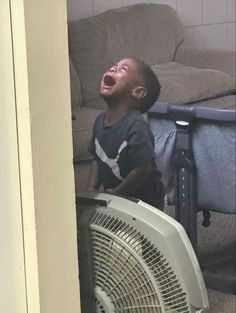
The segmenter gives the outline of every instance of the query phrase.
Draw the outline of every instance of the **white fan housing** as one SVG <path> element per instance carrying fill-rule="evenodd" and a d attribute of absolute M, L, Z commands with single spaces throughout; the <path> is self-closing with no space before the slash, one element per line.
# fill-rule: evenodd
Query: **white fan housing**
<path fill-rule="evenodd" d="M 141 201 L 135 202 L 120 197 L 104 194 L 83 193 L 78 196 L 78 210 L 79 230 L 78 234 L 79 246 L 79 259 L 82 313 L 180 313 L 207 312 L 209 306 L 206 289 L 198 262 L 190 242 L 182 226 L 172 218 L 161 211 Z"/>

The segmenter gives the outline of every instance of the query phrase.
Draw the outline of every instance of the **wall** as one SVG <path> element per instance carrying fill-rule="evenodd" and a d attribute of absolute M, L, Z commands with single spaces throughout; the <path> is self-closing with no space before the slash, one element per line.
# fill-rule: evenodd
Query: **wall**
<path fill-rule="evenodd" d="M 235 4 L 236 0 L 156 0 L 157 1 L 150 0 L 67 0 L 68 6 L 68 20 L 74 20 L 90 16 L 101 12 L 110 9 L 141 2 L 151 2 L 168 4 L 175 8 L 178 12 L 185 29 L 185 46 L 203 48 L 207 47 L 225 49 L 235 49 Z"/>
<path fill-rule="evenodd" d="M 1 250 L 0 263 L 0 313 L 80 313 L 80 303 L 77 252 L 76 214 L 72 154 L 72 140 L 69 71 L 68 56 L 66 0 L 43 1 L 33 0 L 0 1 L 0 18 L 1 22 L 0 37 L 1 46 L 0 51 L 0 140 L 1 144 L 0 165 L 0 243 Z"/>
<path fill-rule="evenodd" d="M 0 97 L 1 101 L 0 108 L 0 140 L 1 144 L 0 163 L 0 243 L 1 250 L 0 263 L 0 312 L 19 313 L 27 313 L 27 307 L 25 281 L 25 271 L 23 241 L 22 224 L 20 189 L 19 168 L 17 144 L 17 128 L 14 86 L 14 73 L 12 53 L 11 25 L 9 1 L 0 1 L 0 18 L 1 22 L 0 39 L 1 44 L 0 53 Z"/>

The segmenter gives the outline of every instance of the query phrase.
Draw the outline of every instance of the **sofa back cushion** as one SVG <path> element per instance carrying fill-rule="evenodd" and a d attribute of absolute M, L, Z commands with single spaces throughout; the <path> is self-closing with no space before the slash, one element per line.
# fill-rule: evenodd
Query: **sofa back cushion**
<path fill-rule="evenodd" d="M 77 112 L 80 106 L 82 106 L 82 98 L 81 85 L 78 76 L 77 72 L 71 59 L 70 57 L 69 62 L 70 74 L 70 78 L 71 84 L 70 82 L 71 100 L 71 105 L 72 115 L 76 115 Z"/>
<path fill-rule="evenodd" d="M 159 79 L 161 86 L 161 93 L 160 91 L 159 101 L 171 103 L 180 103 L 184 104 L 214 98 L 235 92 L 234 85 L 230 76 L 223 72 L 211 69 L 204 69 L 187 66 L 174 62 L 167 62 L 169 63 L 158 65 L 154 65 L 152 69 Z"/>
<path fill-rule="evenodd" d="M 174 9 L 166 5 L 144 3 L 111 10 L 95 16 L 69 23 L 69 46 L 70 54 L 81 83 L 83 102 L 84 106 L 100 107 L 104 105 L 99 95 L 99 91 L 100 81 L 103 74 L 109 67 L 122 58 L 131 57 L 140 59 L 151 65 L 169 62 L 173 60 L 176 48 L 183 40 L 183 29 L 178 17 Z"/>

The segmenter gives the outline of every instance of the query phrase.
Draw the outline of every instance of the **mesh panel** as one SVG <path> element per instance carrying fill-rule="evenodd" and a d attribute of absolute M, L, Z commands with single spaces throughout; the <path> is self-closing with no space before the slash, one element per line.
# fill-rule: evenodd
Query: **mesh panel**
<path fill-rule="evenodd" d="M 84 241 L 80 249 L 80 267 L 84 269 L 84 266 L 90 264 L 92 274 L 89 288 L 88 285 L 88 277 L 81 273 L 82 307 L 87 308 L 89 297 L 95 304 L 99 302 L 101 310 L 97 307 L 94 312 L 110 313 L 115 312 L 131 313 L 135 312 L 139 313 L 190 313 L 187 297 L 170 265 L 158 249 L 141 233 L 138 230 L 117 218 L 108 215 L 98 210 L 92 218 L 87 234 L 87 241 L 89 237 L 91 251 L 84 249 Z"/>

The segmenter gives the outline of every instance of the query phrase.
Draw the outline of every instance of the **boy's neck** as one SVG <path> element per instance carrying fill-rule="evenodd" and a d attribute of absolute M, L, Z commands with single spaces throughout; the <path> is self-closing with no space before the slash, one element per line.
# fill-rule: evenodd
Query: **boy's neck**
<path fill-rule="evenodd" d="M 110 126 L 116 123 L 130 112 L 132 111 L 132 106 L 130 105 L 125 104 L 123 105 L 120 103 L 116 105 L 109 105 L 109 102 L 106 116 L 104 122 L 105 126 Z"/>

